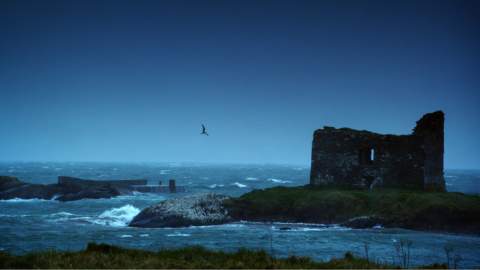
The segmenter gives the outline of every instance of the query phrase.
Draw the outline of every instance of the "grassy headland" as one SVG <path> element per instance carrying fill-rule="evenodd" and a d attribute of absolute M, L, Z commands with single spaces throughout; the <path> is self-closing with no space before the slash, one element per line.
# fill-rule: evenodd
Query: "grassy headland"
<path fill-rule="evenodd" d="M 347 252 L 343 258 L 333 259 L 327 262 L 316 262 L 306 257 L 297 257 L 293 256 L 282 259 L 273 258 L 264 251 L 254 251 L 243 249 L 233 253 L 227 253 L 219 251 L 212 251 L 197 246 L 171 250 L 161 250 L 157 252 L 122 248 L 104 244 L 89 243 L 86 250 L 74 252 L 61 252 L 55 251 L 37 252 L 19 256 L 11 255 L 0 251 L 0 268 L 25 269 L 39 268 L 46 269 L 82 269 L 86 268 L 93 269 L 183 269 L 225 269 L 229 268 L 238 269 L 313 269 L 367 269 L 392 268 L 392 266 L 377 264 L 354 256 Z M 444 264 L 427 266 L 425 268 L 445 268 Z"/>
<path fill-rule="evenodd" d="M 234 198 L 225 203 L 231 216 L 238 220 L 263 221 L 305 222 L 316 223 L 344 223 L 354 218 L 367 216 L 370 222 L 379 223 L 387 227 L 398 227 L 423 230 L 430 230 L 469 233 L 480 233 L 480 195 L 466 195 L 461 193 L 429 192 L 406 190 L 391 190 L 387 189 L 371 191 L 322 188 L 305 187 L 278 187 L 261 190 L 256 190 L 245 194 L 238 198 Z M 350 221 L 351 226 L 355 226 L 355 222 Z"/>

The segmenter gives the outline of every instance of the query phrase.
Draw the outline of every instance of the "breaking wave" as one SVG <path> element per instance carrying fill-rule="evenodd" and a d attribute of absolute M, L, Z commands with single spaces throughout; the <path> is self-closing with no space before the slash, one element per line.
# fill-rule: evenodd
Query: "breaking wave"
<path fill-rule="evenodd" d="M 267 180 L 274 183 L 282 183 L 280 184 L 292 183 L 291 181 L 287 180 L 278 179 L 272 178 L 268 178 Z"/>
<path fill-rule="evenodd" d="M 45 215 L 50 221 L 57 222 L 73 222 L 83 224 L 92 224 L 115 227 L 125 227 L 141 210 L 129 204 L 128 204 L 121 207 L 109 209 L 97 216 L 83 216 L 66 212 L 59 212 L 51 214 Z"/>
<path fill-rule="evenodd" d="M 14 218 L 19 217 L 26 217 L 31 215 L 29 215 L 23 214 L 19 215 L 5 214 L 0 214 L 0 217 L 16 217 Z"/>
<path fill-rule="evenodd" d="M 247 186 L 247 185 L 237 182 L 233 183 L 232 186 L 235 186 L 241 188 L 246 188 Z"/>
<path fill-rule="evenodd" d="M 223 184 L 214 184 L 207 186 L 212 189 L 221 187 L 225 187 L 224 186 Z"/>
<path fill-rule="evenodd" d="M 29 199 L 13 198 L 14 199 L 0 200 L 0 202 L 18 203 L 22 203 L 39 202 L 48 202 L 55 201 L 54 199 L 50 200 L 41 199 L 35 198 Z"/>
<path fill-rule="evenodd" d="M 280 227 L 272 226 L 272 229 L 277 231 L 286 231 L 301 232 L 320 231 L 346 231 L 353 230 L 350 228 L 337 225 L 332 225 L 334 226 L 325 226 L 305 227 Z"/>
<path fill-rule="evenodd" d="M 200 229 L 213 229 L 220 228 L 218 229 L 229 228 L 241 228 L 246 227 L 246 223 L 237 223 L 237 222 L 235 223 L 216 224 L 212 225 L 200 225 L 190 226 L 187 228 Z"/>
<path fill-rule="evenodd" d="M 187 237 L 192 235 L 189 234 L 176 232 L 174 233 L 165 235 L 168 237 Z"/>
<path fill-rule="evenodd" d="M 128 204 L 118 208 L 114 208 L 105 211 L 96 218 L 92 219 L 91 222 L 96 224 L 115 227 L 122 227 L 127 226 L 130 221 L 141 211 L 137 208 L 129 204 Z"/>
<path fill-rule="evenodd" d="M 61 211 L 63 212 L 59 212 L 47 215 L 49 217 L 65 217 L 74 216 L 76 215 L 68 212 Z"/>

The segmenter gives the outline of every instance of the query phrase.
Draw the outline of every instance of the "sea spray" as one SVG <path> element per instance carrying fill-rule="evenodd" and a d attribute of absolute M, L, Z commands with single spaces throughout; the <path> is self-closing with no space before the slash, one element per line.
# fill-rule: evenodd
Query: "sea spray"
<path fill-rule="evenodd" d="M 127 226 L 130 221 L 141 211 L 137 208 L 129 204 L 128 204 L 118 208 L 113 208 L 105 211 L 101 214 L 97 218 L 93 220 L 94 223 L 102 225 L 117 227 L 122 227 Z"/>

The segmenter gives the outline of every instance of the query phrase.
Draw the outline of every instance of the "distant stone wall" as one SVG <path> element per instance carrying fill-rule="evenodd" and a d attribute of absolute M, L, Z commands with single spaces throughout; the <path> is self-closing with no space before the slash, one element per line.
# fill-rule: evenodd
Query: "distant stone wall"
<path fill-rule="evenodd" d="M 378 187 L 387 187 L 434 190 L 445 190 L 443 175 L 443 125 L 444 117 L 443 112 L 439 111 L 425 115 L 419 122 L 411 135 L 384 135 L 366 131 L 362 131 L 345 128 L 324 127 L 315 131 L 313 140 L 310 184 L 316 186 L 332 186 L 352 188 L 371 189 Z"/>
<path fill-rule="evenodd" d="M 148 185 L 147 180 L 143 179 L 127 180 L 90 180 L 73 177 L 65 176 L 59 176 L 58 179 L 58 184 L 63 185 L 83 185 L 87 186 L 104 185 L 110 185 L 118 187 L 127 187 L 135 185 Z"/>

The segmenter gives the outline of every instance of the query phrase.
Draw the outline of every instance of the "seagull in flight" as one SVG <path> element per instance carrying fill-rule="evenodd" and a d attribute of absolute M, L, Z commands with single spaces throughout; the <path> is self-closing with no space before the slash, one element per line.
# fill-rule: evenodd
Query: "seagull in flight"
<path fill-rule="evenodd" d="M 209 136 L 209 135 L 206 130 L 206 128 L 202 123 L 202 132 L 199 134 L 204 135 Z"/>

